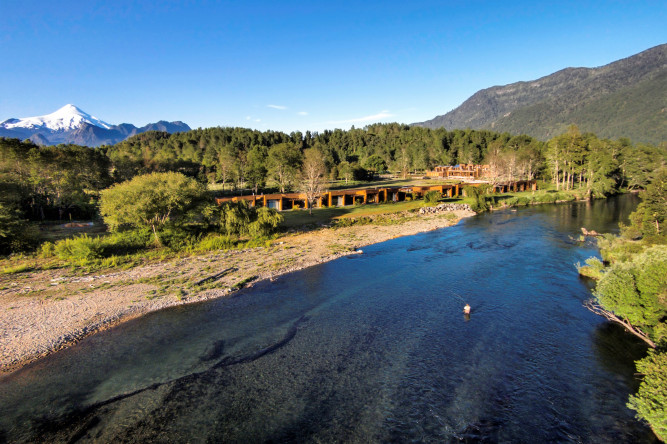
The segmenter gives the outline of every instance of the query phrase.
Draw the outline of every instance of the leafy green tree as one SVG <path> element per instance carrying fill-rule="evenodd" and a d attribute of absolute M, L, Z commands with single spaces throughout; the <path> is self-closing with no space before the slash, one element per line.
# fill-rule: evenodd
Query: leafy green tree
<path fill-rule="evenodd" d="M 435 190 L 432 190 L 427 192 L 424 196 L 424 205 L 433 205 L 437 203 L 442 197 L 442 195 L 439 191 Z"/>
<path fill-rule="evenodd" d="M 585 171 L 586 175 L 585 179 L 587 195 L 592 195 L 596 197 L 603 197 L 617 191 L 617 173 L 619 166 L 618 162 L 614 157 L 613 153 L 608 143 L 599 140 L 596 138 L 589 143 L 589 150 L 586 157 Z"/>
<path fill-rule="evenodd" d="M 222 231 L 226 234 L 240 236 L 248 233 L 248 228 L 254 217 L 254 209 L 245 201 L 241 201 L 237 202 L 229 202 L 224 204 L 221 213 L 221 217 L 220 226 Z"/>
<path fill-rule="evenodd" d="M 264 207 L 261 207 L 256 210 L 255 220 L 250 223 L 248 230 L 251 236 L 260 237 L 268 236 L 276 232 L 280 224 L 284 219 L 282 215 L 275 210 Z"/>
<path fill-rule="evenodd" d="M 620 149 L 620 167 L 622 171 L 622 175 L 626 182 L 629 189 L 645 189 L 650 182 L 655 172 L 665 165 L 665 160 L 667 157 L 667 150 L 663 147 L 655 147 L 643 144 L 636 146 L 632 146 L 629 142 L 622 145 Z"/>
<path fill-rule="evenodd" d="M 55 212 L 60 219 L 68 212 L 76 211 L 89 217 L 93 211 L 98 192 L 110 184 L 109 169 L 109 161 L 104 152 L 80 146 L 66 145 L 39 147 L 30 142 L 21 142 L 16 139 L 0 139 L 0 180 L 5 188 L 19 193 L 11 198 L 21 202 L 21 208 L 26 215 L 34 219 L 45 218 Z M 3 195 L 3 200 L 9 196 Z"/>
<path fill-rule="evenodd" d="M 114 231 L 129 227 L 148 227 L 152 229 L 156 246 L 161 243 L 157 232 L 168 224 L 177 225 L 193 221 L 198 216 L 196 210 L 207 198 L 206 190 L 199 182 L 180 173 L 168 172 L 166 173 L 154 173 L 138 176 L 129 181 L 117 184 L 101 192 L 100 205 L 100 212 L 109 228 Z"/>
<path fill-rule="evenodd" d="M 642 202 L 638 207 L 637 211 L 641 216 L 641 221 L 640 230 L 644 236 L 666 237 L 667 231 L 665 228 L 665 218 L 667 218 L 667 168 L 662 168 L 656 175 L 655 179 L 647 186 L 645 191 L 642 196 Z"/>
<path fill-rule="evenodd" d="M 649 350 L 648 356 L 641 360 L 636 362 L 637 371 L 641 374 L 643 380 L 636 395 L 630 396 L 628 407 L 636 411 L 638 417 L 647 421 L 651 426 L 653 430 L 660 440 L 667 441 L 667 352 L 663 351 Z"/>
<path fill-rule="evenodd" d="M 550 140 L 548 144 L 547 159 L 550 165 L 552 173 L 552 177 L 556 185 L 557 190 L 561 188 L 566 189 L 572 188 L 577 172 L 579 163 L 586 143 L 579 130 L 576 125 L 571 125 L 566 133 L 560 135 Z"/>
<path fill-rule="evenodd" d="M 265 185 L 268 172 L 266 165 L 267 154 L 266 153 L 266 147 L 262 146 L 253 146 L 247 155 L 244 174 L 246 180 L 250 185 L 253 188 L 254 194 L 258 194 L 259 188 L 263 188 Z"/>
<path fill-rule="evenodd" d="M 345 183 L 348 184 L 348 181 L 354 177 L 354 169 L 352 165 L 348 162 L 346 161 L 342 161 L 338 167 L 338 178 L 341 179 L 345 179 Z"/>
<path fill-rule="evenodd" d="M 238 159 L 233 146 L 229 144 L 226 144 L 221 147 L 218 155 L 217 170 L 217 176 L 222 182 L 222 188 L 223 192 L 226 182 L 233 180 L 235 168 L 234 167 L 238 160 Z"/>
<path fill-rule="evenodd" d="M 489 206 L 485 196 L 485 191 L 487 191 L 480 186 L 467 186 L 463 188 L 465 196 L 472 198 L 473 202 L 470 205 L 472 210 L 478 212 L 488 210 Z"/>
<path fill-rule="evenodd" d="M 12 205 L 0 202 L 0 254 L 8 254 L 22 251 L 30 246 L 32 242 L 27 229 L 27 225 L 26 221 L 22 219 L 19 210 Z"/>
<path fill-rule="evenodd" d="M 229 202 L 224 204 L 221 210 L 220 229 L 226 234 L 231 235 L 242 236 L 246 235 L 263 237 L 272 234 L 277 231 L 279 225 L 283 220 L 283 216 L 279 214 L 276 210 L 264 207 L 258 208 L 252 207 L 245 201 Z"/>
<path fill-rule="evenodd" d="M 664 320 L 667 312 L 667 246 L 663 245 L 655 245 L 644 252 L 633 256 L 631 260 L 613 264 L 604 274 L 596 286 L 594 294 L 601 307 L 615 315 L 617 321 L 623 324 L 636 334 L 646 340 L 653 345 L 667 339 L 667 325 Z"/>
<path fill-rule="evenodd" d="M 271 147 L 268 152 L 268 158 L 269 172 L 278 184 L 282 194 L 292 184 L 298 174 L 299 169 L 302 161 L 302 156 L 300 150 L 290 143 L 281 143 Z"/>
<path fill-rule="evenodd" d="M 364 167 L 374 175 L 379 174 L 387 170 L 387 165 L 385 161 L 380 155 L 374 154 L 366 159 L 364 163 Z"/>

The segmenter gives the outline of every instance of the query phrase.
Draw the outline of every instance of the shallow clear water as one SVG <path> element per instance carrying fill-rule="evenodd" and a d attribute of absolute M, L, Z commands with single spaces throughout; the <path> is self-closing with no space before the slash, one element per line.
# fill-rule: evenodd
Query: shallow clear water
<path fill-rule="evenodd" d="M 650 429 L 634 419 L 624 403 L 637 386 L 633 363 L 646 348 L 622 330 L 587 311 L 581 303 L 591 296 L 586 282 L 578 278 L 574 265 L 597 253 L 593 245 L 573 242 L 581 226 L 600 231 L 612 231 L 637 203 L 630 195 L 608 201 L 544 206 L 480 215 L 451 228 L 398 239 L 364 248 L 364 254 L 347 257 L 263 283 L 225 299 L 161 311 L 124 324 L 0 379 L 0 441 L 197 442 L 370 442 L 480 442 L 654 442 Z M 461 312 L 466 301 L 473 307 L 469 320 Z"/>

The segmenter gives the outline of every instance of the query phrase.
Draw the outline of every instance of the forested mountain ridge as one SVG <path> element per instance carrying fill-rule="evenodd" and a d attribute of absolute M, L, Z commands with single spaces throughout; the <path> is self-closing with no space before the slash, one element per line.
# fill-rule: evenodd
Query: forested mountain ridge
<path fill-rule="evenodd" d="M 667 140 L 667 44 L 663 44 L 629 57 L 598 68 L 567 68 L 533 81 L 524 81 L 480 90 L 454 110 L 430 120 L 413 124 L 429 128 L 464 129 L 487 129 L 515 134 L 527 134 L 544 141 L 565 131 L 569 125 L 576 124 L 582 131 L 592 132 L 603 138 L 629 138 L 634 141 L 657 144 Z"/>
<path fill-rule="evenodd" d="M 111 125 L 87 113 L 74 105 L 68 104 L 52 113 L 42 116 L 29 117 L 20 119 L 10 118 L 0 123 L 0 137 L 28 139 L 39 145 L 74 144 L 93 147 L 116 144 L 130 137 L 149 131 L 161 131 L 171 133 L 189 131 L 191 127 L 180 121 L 170 122 L 162 121 L 151 123 L 140 128 L 128 123 L 117 125 Z"/>

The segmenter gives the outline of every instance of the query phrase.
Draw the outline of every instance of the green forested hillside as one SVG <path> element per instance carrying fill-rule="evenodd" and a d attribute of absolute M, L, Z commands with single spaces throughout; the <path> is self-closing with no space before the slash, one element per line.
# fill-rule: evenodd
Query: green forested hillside
<path fill-rule="evenodd" d="M 527 134 L 545 141 L 563 132 L 569 125 L 576 124 L 582 131 L 591 132 L 606 138 L 629 138 L 635 142 L 658 144 L 667 141 L 667 43 L 599 68 L 568 68 L 533 81 L 524 81 L 480 90 L 454 110 L 430 120 L 414 124 L 434 129 L 443 127 L 449 129 L 462 128 L 485 129 L 516 134 Z"/>
<path fill-rule="evenodd" d="M 594 133 L 600 137 L 613 138 L 623 135 L 631 140 L 658 144 L 667 140 L 667 69 L 648 79 L 574 107 L 563 109 L 557 101 L 545 101 L 513 111 L 509 116 L 500 118 L 492 125 L 495 130 L 513 133 L 524 132 L 542 140 L 546 140 L 564 131 L 570 124 L 575 123 L 582 131 Z"/>

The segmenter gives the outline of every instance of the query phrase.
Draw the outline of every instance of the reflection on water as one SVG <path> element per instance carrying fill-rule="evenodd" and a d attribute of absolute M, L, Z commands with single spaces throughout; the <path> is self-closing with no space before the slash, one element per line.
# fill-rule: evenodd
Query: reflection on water
<path fill-rule="evenodd" d="M 629 197 L 604 202 L 540 207 L 481 215 L 453 227 L 364 248 L 365 254 L 345 258 L 267 282 L 229 298 L 155 313 L 86 339 L 77 345 L 0 380 L 0 441 L 137 441 L 204 442 L 367 441 L 610 442 L 653 442 L 652 433 L 624 406 L 629 394 L 636 389 L 632 361 L 645 352 L 643 345 L 581 306 L 590 293 L 572 265 L 596 253 L 592 245 L 571 242 L 581 226 L 607 232 L 633 209 Z M 473 308 L 469 318 L 461 314 L 466 302 Z"/>

